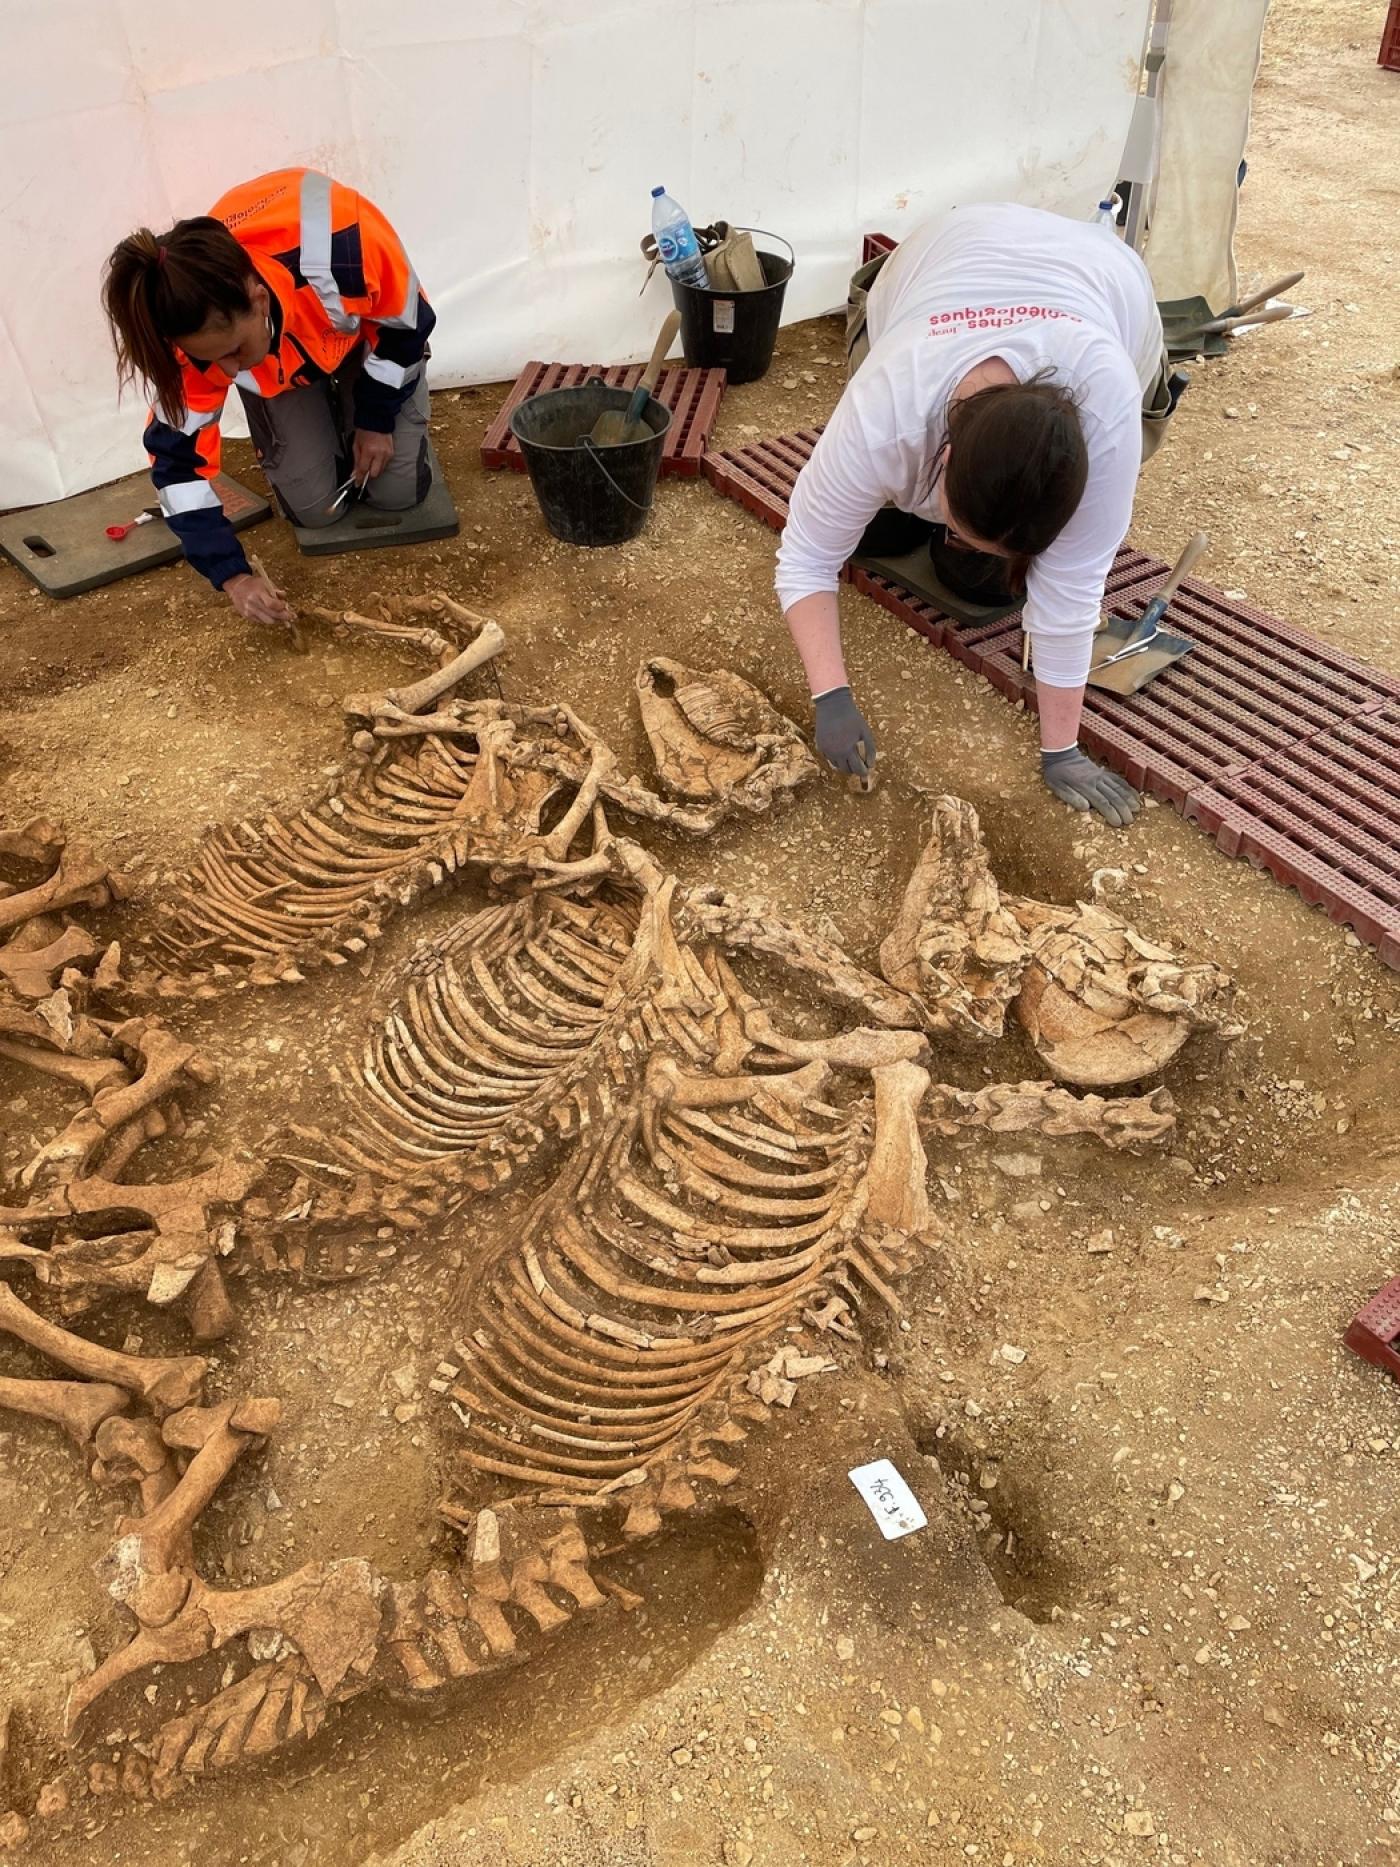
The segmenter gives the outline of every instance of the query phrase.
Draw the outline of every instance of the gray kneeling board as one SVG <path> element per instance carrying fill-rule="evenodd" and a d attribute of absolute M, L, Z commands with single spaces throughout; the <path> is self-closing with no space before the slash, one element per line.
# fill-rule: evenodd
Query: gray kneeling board
<path fill-rule="evenodd" d="M 148 474 L 139 473 L 78 495 L 0 517 L 0 547 L 43 592 L 57 598 L 69 597 L 182 557 L 181 544 L 161 517 L 135 528 L 119 541 L 106 536 L 107 525 L 127 523 L 157 499 Z M 222 473 L 212 481 L 235 531 L 240 530 L 270 516 L 270 502 Z"/>

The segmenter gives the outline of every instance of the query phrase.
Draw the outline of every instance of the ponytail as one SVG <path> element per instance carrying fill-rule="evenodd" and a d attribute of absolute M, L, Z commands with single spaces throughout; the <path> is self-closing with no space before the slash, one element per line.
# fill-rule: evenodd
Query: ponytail
<path fill-rule="evenodd" d="M 181 220 L 160 237 L 142 227 L 121 241 L 109 257 L 103 278 L 102 301 L 115 343 L 119 383 L 124 385 L 140 378 L 147 384 L 164 418 L 177 425 L 186 415 L 181 363 L 174 347 L 179 338 L 198 332 L 213 315 L 235 316 L 251 309 L 250 287 L 255 276 L 251 260 L 222 221 L 208 217 Z"/>

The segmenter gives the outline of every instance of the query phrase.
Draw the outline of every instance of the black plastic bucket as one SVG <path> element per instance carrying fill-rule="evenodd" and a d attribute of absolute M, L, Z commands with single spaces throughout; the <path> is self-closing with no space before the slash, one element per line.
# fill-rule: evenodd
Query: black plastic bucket
<path fill-rule="evenodd" d="M 627 541 L 641 532 L 652 504 L 671 412 L 653 397 L 644 405 L 640 419 L 650 432 L 640 440 L 599 448 L 588 438 L 599 415 L 610 410 L 627 411 L 634 391 L 609 387 L 595 377 L 580 387 L 547 391 L 528 398 L 513 411 L 509 426 L 519 442 L 548 531 L 566 543 L 600 547 Z"/>
<path fill-rule="evenodd" d="M 779 326 L 786 286 L 796 263 L 791 246 L 779 237 L 757 229 L 736 229 L 784 247 L 783 254 L 755 249 L 767 283 L 763 289 L 734 293 L 724 293 L 671 281 L 674 301 L 681 316 L 685 362 L 691 367 L 725 367 L 731 386 L 762 378 L 770 364 Z"/>

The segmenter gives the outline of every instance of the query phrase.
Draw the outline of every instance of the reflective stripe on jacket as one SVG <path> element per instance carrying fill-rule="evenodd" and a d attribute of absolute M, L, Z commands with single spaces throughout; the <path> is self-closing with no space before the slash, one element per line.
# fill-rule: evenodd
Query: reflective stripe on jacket
<path fill-rule="evenodd" d="M 272 344 L 264 363 L 231 379 L 245 392 L 268 397 L 324 380 L 362 343 L 366 358 L 353 388 L 355 426 L 368 431 L 390 433 L 420 374 L 435 316 L 391 224 L 368 199 L 316 170 L 300 168 L 273 172 L 228 191 L 210 210 L 235 236 L 271 298 Z M 232 380 L 218 367 L 181 359 L 186 412 L 178 423 L 159 407 L 152 409 L 144 437 L 162 510 L 191 563 L 217 587 L 250 568 L 211 483 L 220 466 L 219 417 Z"/>

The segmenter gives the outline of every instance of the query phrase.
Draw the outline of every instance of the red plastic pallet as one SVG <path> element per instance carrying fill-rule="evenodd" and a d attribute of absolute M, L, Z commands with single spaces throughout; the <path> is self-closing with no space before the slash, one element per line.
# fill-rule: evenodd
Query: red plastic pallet
<path fill-rule="evenodd" d="M 1265 869 L 1374 946 L 1383 962 L 1400 971 L 1400 704 L 1383 702 L 1305 741 L 1298 742 L 1191 796 L 1184 813 L 1211 834 L 1226 854 L 1240 856 Z"/>
<path fill-rule="evenodd" d="M 693 478 L 699 474 L 727 382 L 726 370 L 689 368 L 678 365 L 662 369 L 655 394 L 674 416 L 663 449 L 660 473 Z M 609 386 L 633 390 L 640 381 L 644 365 L 612 366 L 529 362 L 524 367 L 483 439 L 480 458 L 487 469 L 509 468 L 524 472 L 525 464 L 521 449 L 509 426 L 512 411 L 533 395 L 552 389 L 578 387 L 597 375 Z"/>
<path fill-rule="evenodd" d="M 1391 0 L 1381 42 L 1378 61 L 1381 66 L 1392 71 L 1400 71 L 1400 0 Z"/>
<path fill-rule="evenodd" d="M 1387 1283 L 1356 1315 L 1344 1334 L 1344 1344 L 1365 1360 L 1400 1379 L 1400 1356 L 1394 1344 L 1400 1336 L 1400 1276 Z"/>
<path fill-rule="evenodd" d="M 1375 947 L 1384 963 L 1400 971 L 1400 681 L 1198 580 L 1187 578 L 1173 604 L 1171 622 L 1195 643 L 1195 651 L 1132 697 L 1087 689 L 1081 737 L 1086 749 L 1205 829 L 1226 853 L 1260 865 Z M 1022 670 L 1019 613 L 981 624 L 960 623 L 876 573 L 849 565 L 844 574 L 854 587 L 988 681 L 1007 698 L 1036 706 L 1034 678 Z M 777 530 L 785 523 L 791 490 L 819 435 L 816 428 L 705 456 L 704 473 L 711 483 Z M 1106 587 L 1107 609 L 1125 618 L 1140 614 L 1167 574 L 1167 565 L 1126 547 L 1120 550 Z"/>

